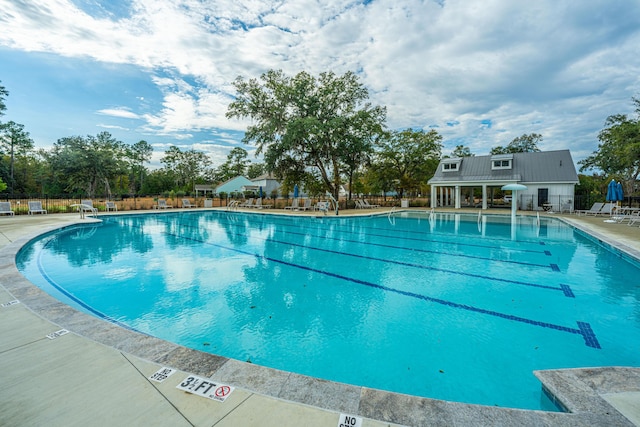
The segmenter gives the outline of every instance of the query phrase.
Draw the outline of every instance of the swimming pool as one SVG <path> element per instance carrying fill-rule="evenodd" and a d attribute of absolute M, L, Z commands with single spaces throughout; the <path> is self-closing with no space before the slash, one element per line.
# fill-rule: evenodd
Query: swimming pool
<path fill-rule="evenodd" d="M 637 263 L 601 246 L 574 229 L 552 219 L 519 218 L 520 226 L 512 230 L 508 217 L 473 217 L 442 213 L 431 219 L 424 213 L 362 218 L 332 217 L 290 217 L 211 211 L 101 217 L 104 223 L 64 229 L 31 242 L 18 254 L 18 267 L 29 280 L 73 306 L 129 327 L 185 346 L 241 360 L 336 381 L 440 399 L 532 409 L 547 408 L 532 370 L 587 366 L 638 365 L 640 344 L 640 291 L 633 280 L 640 270 Z"/>

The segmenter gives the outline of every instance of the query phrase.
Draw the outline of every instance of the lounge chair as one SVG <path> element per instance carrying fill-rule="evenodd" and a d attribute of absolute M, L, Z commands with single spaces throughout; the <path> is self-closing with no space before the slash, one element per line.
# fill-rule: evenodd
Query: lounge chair
<path fill-rule="evenodd" d="M 28 203 L 29 209 L 28 213 L 29 215 L 39 213 L 44 214 L 48 214 L 47 210 L 42 208 L 42 204 L 41 201 L 29 201 Z"/>
<path fill-rule="evenodd" d="M 94 207 L 93 206 L 92 200 L 81 200 L 81 204 L 78 206 L 78 210 L 82 210 L 84 212 L 90 212 L 94 214 L 95 215 L 97 215 L 98 211 L 98 209 Z"/>
<path fill-rule="evenodd" d="M 195 208 L 198 206 L 195 204 L 191 204 L 190 200 L 188 199 L 182 199 L 182 207 L 185 208 Z"/>
<path fill-rule="evenodd" d="M 599 202 L 595 202 L 590 209 L 586 210 L 575 210 L 574 212 L 578 215 L 584 214 L 585 215 L 594 214 L 594 215 L 598 213 L 603 208 L 604 204 L 605 203 Z"/>
<path fill-rule="evenodd" d="M 0 214 L 7 214 L 11 216 L 14 216 L 14 212 L 11 209 L 11 202 L 0 202 Z"/>
<path fill-rule="evenodd" d="M 366 208 L 362 201 L 357 199 L 356 198 L 355 203 L 356 209 L 364 209 Z"/>
<path fill-rule="evenodd" d="M 618 223 L 623 223 L 626 221 L 630 221 L 635 220 L 640 218 L 640 208 L 622 207 L 618 207 L 612 215 L 611 219 Z"/>
<path fill-rule="evenodd" d="M 370 208 L 378 208 L 381 206 L 377 204 L 370 204 L 367 199 L 363 199 L 362 202 L 363 203 L 365 207 Z"/>
<path fill-rule="evenodd" d="M 246 208 L 250 208 L 254 206 L 253 203 L 254 199 L 253 198 L 249 198 L 243 203 L 238 204 L 238 207 Z"/>
<path fill-rule="evenodd" d="M 257 200 L 256 198 L 255 204 L 252 206 L 258 209 L 267 208 L 269 208 L 273 205 L 266 205 L 262 203 L 262 198 L 258 198 Z"/>
<path fill-rule="evenodd" d="M 595 213 L 594 212 L 594 216 L 601 215 L 612 215 L 617 207 L 617 203 L 606 203 L 602 208 L 601 210 Z"/>
<path fill-rule="evenodd" d="M 158 199 L 158 203 L 155 207 L 158 209 L 162 209 L 173 208 L 173 206 L 172 205 L 168 205 L 166 199 Z"/>
<path fill-rule="evenodd" d="M 118 211 L 116 203 L 113 201 L 106 201 L 105 204 L 105 211 Z"/>
<path fill-rule="evenodd" d="M 566 202 L 562 204 L 560 209 L 560 213 L 569 212 L 569 213 L 573 213 L 573 203 L 571 202 Z"/>
<path fill-rule="evenodd" d="M 286 205 L 285 210 L 298 210 L 299 208 L 299 200 L 298 198 L 294 198 L 292 202 L 291 206 L 287 206 Z"/>
<path fill-rule="evenodd" d="M 307 198 L 304 202 L 304 205 L 299 208 L 299 209 L 304 211 L 312 209 L 311 203 L 311 199 Z"/>
<path fill-rule="evenodd" d="M 626 220 L 627 218 L 629 222 L 628 223 L 629 226 L 634 225 L 637 223 L 640 223 L 640 211 L 635 211 L 629 215 L 626 215 Z M 618 221 L 621 222 L 623 221 Z"/>

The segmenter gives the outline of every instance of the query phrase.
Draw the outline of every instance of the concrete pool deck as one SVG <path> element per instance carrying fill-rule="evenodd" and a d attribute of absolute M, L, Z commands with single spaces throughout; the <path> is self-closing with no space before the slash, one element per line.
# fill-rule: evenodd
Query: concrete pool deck
<path fill-rule="evenodd" d="M 326 381 L 262 367 L 192 350 L 125 329 L 77 311 L 58 301 L 27 281 L 16 269 L 15 254 L 29 239 L 48 230 L 95 219 L 80 220 L 77 214 L 0 217 L 0 306 L 0 365 L 0 425 L 17 426 L 119 426 L 123 425 L 196 426 L 338 426 L 341 414 L 361 417 L 364 426 L 481 425 L 625 426 L 640 425 L 640 368 L 620 367 L 542 371 L 536 373 L 547 391 L 571 412 L 555 413 L 473 405 L 422 398 Z M 606 218 L 565 215 L 564 219 L 616 248 L 640 258 L 640 228 L 602 222 Z M 236 388 L 223 403 L 183 392 L 175 387 L 189 375 L 198 375 Z M 149 377 L 165 365 L 179 371 L 161 383 L 150 381 Z M 369 214 L 389 211 L 388 210 L 347 211 L 340 214 Z M 62 329 L 71 332 L 51 339 L 46 336 Z"/>

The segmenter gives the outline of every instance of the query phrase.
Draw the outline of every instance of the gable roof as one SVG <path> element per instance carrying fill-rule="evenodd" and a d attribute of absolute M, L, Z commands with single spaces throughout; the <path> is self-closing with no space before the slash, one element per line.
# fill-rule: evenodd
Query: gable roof
<path fill-rule="evenodd" d="M 270 173 L 266 173 L 266 174 L 261 175 L 250 180 L 253 181 L 253 182 L 263 180 L 270 180 L 277 181 L 277 180 L 274 175 Z"/>
<path fill-rule="evenodd" d="M 579 183 L 578 176 L 569 150 L 557 150 L 557 151 L 513 153 L 512 169 L 492 170 L 492 160 L 499 157 L 494 155 L 465 157 L 458 159 L 442 159 L 434 175 L 428 182 L 429 184 L 462 183 L 503 183 L 507 182 L 522 183 Z M 456 171 L 443 171 L 442 163 L 453 163 L 459 161 L 459 165 Z"/>
<path fill-rule="evenodd" d="M 242 187 L 254 185 L 255 184 L 244 176 L 238 176 L 227 181 L 223 183 L 216 187 L 216 193 L 224 192 L 225 193 L 229 193 L 237 191 L 241 191 Z"/>

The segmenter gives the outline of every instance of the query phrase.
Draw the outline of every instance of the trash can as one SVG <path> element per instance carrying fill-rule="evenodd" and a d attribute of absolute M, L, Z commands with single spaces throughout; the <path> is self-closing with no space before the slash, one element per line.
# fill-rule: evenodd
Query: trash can
<path fill-rule="evenodd" d="M 204 208 L 212 208 L 212 199 L 205 199 L 204 202 Z"/>
<path fill-rule="evenodd" d="M 402 199 L 401 202 L 401 207 L 404 208 L 408 208 L 409 206 L 409 200 L 407 199 Z"/>

